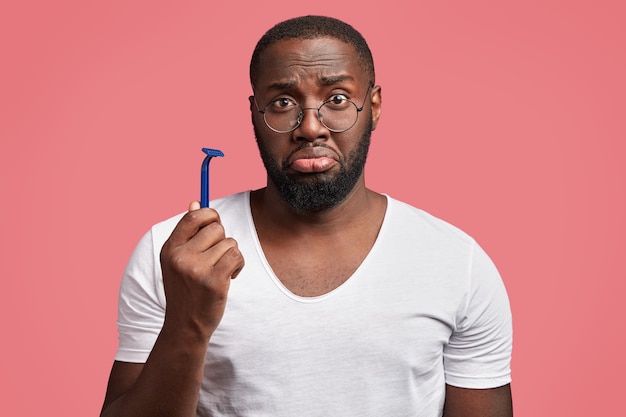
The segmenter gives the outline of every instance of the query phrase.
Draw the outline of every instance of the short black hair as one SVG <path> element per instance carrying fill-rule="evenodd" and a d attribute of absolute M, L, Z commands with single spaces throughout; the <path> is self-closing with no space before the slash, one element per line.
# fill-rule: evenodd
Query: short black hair
<path fill-rule="evenodd" d="M 263 51 L 273 44 L 281 40 L 292 39 L 313 39 L 321 37 L 331 37 L 352 45 L 355 49 L 359 60 L 365 72 L 369 78 L 369 83 L 375 84 L 375 72 L 372 54 L 363 36 L 350 25 L 338 19 L 332 17 L 308 15 L 286 20 L 277 24 L 266 32 L 259 40 L 252 54 L 250 65 L 250 80 L 253 86 L 259 73 L 260 57 Z"/>

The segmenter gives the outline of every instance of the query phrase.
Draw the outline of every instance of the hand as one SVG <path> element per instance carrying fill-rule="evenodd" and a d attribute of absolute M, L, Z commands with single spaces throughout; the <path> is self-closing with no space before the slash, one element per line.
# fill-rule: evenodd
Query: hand
<path fill-rule="evenodd" d="M 244 259 L 237 246 L 237 242 L 231 238 L 226 238 L 218 213 L 214 209 L 200 207 L 199 202 L 192 202 L 189 207 L 189 212 L 183 216 L 162 248 L 160 256 L 165 292 L 167 301 L 164 326 L 194 337 L 199 336 L 203 341 L 207 341 L 220 322 L 225 308 L 231 279 L 235 278 L 244 266 Z"/>

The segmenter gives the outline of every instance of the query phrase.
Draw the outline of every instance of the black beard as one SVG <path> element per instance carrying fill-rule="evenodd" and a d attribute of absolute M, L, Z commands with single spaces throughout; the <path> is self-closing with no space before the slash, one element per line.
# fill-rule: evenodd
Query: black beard
<path fill-rule="evenodd" d="M 352 190 L 363 172 L 369 148 L 371 136 L 371 120 L 359 141 L 357 148 L 344 160 L 340 161 L 340 172 L 330 177 L 325 173 L 305 175 L 305 177 L 292 175 L 287 173 L 288 167 L 287 160 L 283 161 L 282 167 L 277 164 L 276 160 L 259 139 L 259 132 L 254 128 L 257 143 L 261 157 L 267 172 L 268 176 L 283 198 L 296 213 L 315 213 L 335 207 L 345 199 Z M 302 145 L 302 147 L 310 146 L 309 142 Z"/>

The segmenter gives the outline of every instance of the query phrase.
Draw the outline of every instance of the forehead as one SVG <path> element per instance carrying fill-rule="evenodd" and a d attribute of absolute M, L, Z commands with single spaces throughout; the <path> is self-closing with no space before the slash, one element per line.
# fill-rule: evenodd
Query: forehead
<path fill-rule="evenodd" d="M 259 75 L 255 83 L 256 89 L 272 88 L 272 86 L 291 85 L 314 82 L 318 84 L 329 84 L 343 82 L 358 84 L 363 83 L 366 78 L 365 72 L 361 65 L 355 49 L 352 45 L 331 37 L 322 37 L 311 39 L 290 39 L 278 41 L 266 48 L 260 56 L 259 65 Z"/>

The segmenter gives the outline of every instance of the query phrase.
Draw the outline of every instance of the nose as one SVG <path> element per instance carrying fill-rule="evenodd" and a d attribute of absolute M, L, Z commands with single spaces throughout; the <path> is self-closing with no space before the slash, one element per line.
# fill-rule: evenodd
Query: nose
<path fill-rule="evenodd" d="M 301 121 L 298 127 L 292 132 L 294 140 L 299 141 L 304 140 L 309 141 L 313 141 L 321 139 L 328 139 L 330 132 L 321 122 L 319 118 L 320 116 L 318 108 L 301 108 Z"/>

